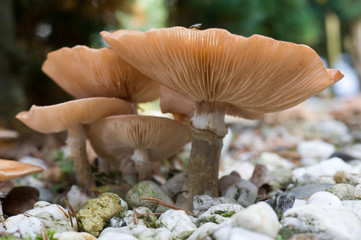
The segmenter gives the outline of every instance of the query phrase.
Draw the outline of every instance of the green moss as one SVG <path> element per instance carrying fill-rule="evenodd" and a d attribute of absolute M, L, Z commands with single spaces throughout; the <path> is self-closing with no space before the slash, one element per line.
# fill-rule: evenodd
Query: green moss
<path fill-rule="evenodd" d="M 13 236 L 5 236 L 7 237 L 3 236 L 5 237 L 0 237 L 0 240 L 18 240 L 20 239 Z"/>
<path fill-rule="evenodd" d="M 222 215 L 221 213 L 221 216 L 229 218 L 233 216 L 235 214 L 235 210 L 231 210 L 233 211 L 223 213 Z"/>
<path fill-rule="evenodd" d="M 48 236 L 50 240 L 55 240 L 54 236 L 56 232 L 49 229 L 46 229 L 47 236 Z M 35 239 L 36 240 L 43 240 L 42 235 L 40 234 L 36 236 Z"/>
<path fill-rule="evenodd" d="M 281 228 L 278 233 L 276 240 L 280 240 L 287 239 L 291 238 L 293 235 L 300 233 L 298 230 L 291 228 Z"/>

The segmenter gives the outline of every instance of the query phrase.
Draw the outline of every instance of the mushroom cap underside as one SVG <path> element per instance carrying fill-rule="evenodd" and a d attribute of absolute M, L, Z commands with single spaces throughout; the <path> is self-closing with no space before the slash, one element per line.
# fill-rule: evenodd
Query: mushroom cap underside
<path fill-rule="evenodd" d="M 150 161 L 159 161 L 179 152 L 186 143 L 190 142 L 191 138 L 190 131 L 187 126 L 170 119 L 162 117 L 131 115 L 122 115 L 120 116 L 113 116 L 102 119 L 91 124 L 88 133 L 88 137 L 94 149 L 100 157 L 107 161 L 114 166 L 119 166 L 122 161 L 128 161 L 135 148 L 147 150 Z"/>
<path fill-rule="evenodd" d="M 192 100 L 162 85 L 161 85 L 159 89 L 160 101 L 160 108 L 163 114 L 164 113 L 172 113 L 185 121 L 189 121 L 189 119 L 193 116 L 195 109 L 196 104 L 195 104 L 194 100 Z"/>
<path fill-rule="evenodd" d="M 275 40 L 271 38 L 259 35 L 254 35 L 249 38 L 229 33 L 227 30 L 217 29 L 198 30 L 179 27 L 174 27 L 153 30 L 146 32 L 119 33 L 115 34 L 104 32 L 100 33 L 108 44 L 126 60 L 144 74 L 173 90 L 197 102 L 220 102 L 227 108 L 226 113 L 247 118 L 261 118 L 264 113 L 284 110 L 298 104 L 340 80 L 343 76 L 339 71 L 325 68 L 322 61 L 315 51 L 308 46 Z"/>
<path fill-rule="evenodd" d="M 128 114 L 132 114 L 132 108 L 129 103 L 121 99 L 113 98 L 95 97 L 97 98 L 87 98 L 70 101 L 54 105 L 46 106 L 32 106 L 29 111 L 24 111 L 17 114 L 16 117 L 25 124 L 32 129 L 42 133 L 54 133 L 64 131 L 77 124 L 88 124 L 111 115 Z"/>
<path fill-rule="evenodd" d="M 64 47 L 55 51 L 48 53 L 47 58 L 43 64 L 42 69 L 45 73 L 63 89 L 76 98 L 99 97 L 117 97 L 128 101 L 137 103 L 155 100 L 158 96 L 157 91 L 159 87 L 159 83 L 142 74 L 130 64 L 125 61 L 116 53 L 111 48 L 94 49 L 84 46 L 79 45 L 72 48 Z"/>
<path fill-rule="evenodd" d="M 35 165 L 20 162 L 13 160 L 8 160 L 0 159 L 0 181 L 2 181 L 20 177 L 34 173 L 36 173 L 44 171 L 44 169 Z"/>

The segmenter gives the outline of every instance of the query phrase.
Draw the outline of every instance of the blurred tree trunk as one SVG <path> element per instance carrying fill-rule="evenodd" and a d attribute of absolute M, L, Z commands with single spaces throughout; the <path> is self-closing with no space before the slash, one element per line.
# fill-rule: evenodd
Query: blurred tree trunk
<path fill-rule="evenodd" d="M 354 66 L 358 74 L 358 75 L 361 82 L 361 18 L 360 18 L 353 23 L 352 22 L 351 28 L 351 32 L 353 44 L 352 55 L 354 63 Z"/>
<path fill-rule="evenodd" d="M 0 126 L 13 127 L 14 117 L 17 112 L 23 110 L 25 106 L 25 97 L 22 89 L 21 82 L 12 70 L 12 64 L 15 60 L 17 48 L 16 49 L 14 22 L 12 4 L 12 0 L 0 0 L 0 30 L 1 34 L 0 41 Z"/>

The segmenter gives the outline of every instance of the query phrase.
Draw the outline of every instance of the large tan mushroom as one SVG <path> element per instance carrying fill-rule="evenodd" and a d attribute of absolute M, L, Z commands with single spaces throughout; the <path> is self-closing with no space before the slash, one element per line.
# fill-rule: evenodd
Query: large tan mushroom
<path fill-rule="evenodd" d="M 79 184 L 85 190 L 90 193 L 94 183 L 89 163 L 87 159 L 85 142 L 86 136 L 84 126 L 93 122 L 111 115 L 126 114 L 132 113 L 132 108 L 130 104 L 120 99 L 99 97 L 97 98 L 88 98 L 76 100 L 54 105 L 41 107 L 36 106 L 32 106 L 30 110 L 18 113 L 16 117 L 25 124 L 32 129 L 45 134 L 61 132 L 67 130 L 68 136 L 66 142 L 69 147 L 73 161 Z"/>
<path fill-rule="evenodd" d="M 139 180 L 149 179 L 152 174 L 152 169 L 156 170 L 157 166 L 166 158 L 175 154 L 181 150 L 183 146 L 191 140 L 191 135 L 188 127 L 176 121 L 167 118 L 150 116 L 134 115 L 123 115 L 119 116 L 113 116 L 102 119 L 90 125 L 89 134 L 89 139 L 94 149 L 100 157 L 107 161 L 124 173 L 132 173 L 130 169 L 126 167 L 132 164 L 128 160 L 132 160 L 139 175 Z"/>
<path fill-rule="evenodd" d="M 3 181 L 28 175 L 31 174 L 40 172 L 44 171 L 44 169 L 38 166 L 30 164 L 19 162 L 20 161 L 10 160 L 0 159 L 0 181 Z"/>
<path fill-rule="evenodd" d="M 219 159 L 223 138 L 227 131 L 224 119 L 225 113 L 249 119 L 259 119 L 266 113 L 284 110 L 298 104 L 340 80 L 343 76 L 339 71 L 332 69 L 326 69 L 317 53 L 308 46 L 280 41 L 259 35 L 247 37 L 232 34 L 225 30 L 219 29 L 196 30 L 179 27 L 172 27 L 145 32 L 114 34 L 106 32 L 101 33 L 106 42 L 128 62 L 144 74 L 173 90 L 195 101 L 196 105 L 195 113 L 191 121 L 193 127 L 192 138 L 192 149 L 184 187 L 186 192 L 183 206 L 192 208 L 193 195 L 204 194 L 217 195 L 217 190 Z"/>
<path fill-rule="evenodd" d="M 76 98 L 99 97 L 116 97 L 134 103 L 140 103 L 155 100 L 158 96 L 159 83 L 142 74 L 131 65 L 124 60 L 110 48 L 94 49 L 84 46 L 76 46 L 72 48 L 64 47 L 58 50 L 48 53 L 47 58 L 42 67 L 43 71 L 62 88 L 67 92 Z M 129 33 L 134 31 L 125 31 Z"/>

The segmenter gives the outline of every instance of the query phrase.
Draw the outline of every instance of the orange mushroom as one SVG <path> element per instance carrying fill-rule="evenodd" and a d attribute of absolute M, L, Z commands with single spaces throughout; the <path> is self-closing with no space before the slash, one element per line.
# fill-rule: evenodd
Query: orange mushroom
<path fill-rule="evenodd" d="M 110 48 L 94 49 L 84 46 L 76 46 L 72 48 L 64 47 L 58 50 L 48 53 L 46 61 L 43 63 L 42 70 L 64 90 L 76 98 L 99 97 L 116 97 L 134 103 L 140 103 L 155 100 L 158 96 L 158 89 L 160 84 L 154 81 L 148 77 L 142 74 L 131 65 L 124 60 Z"/>
<path fill-rule="evenodd" d="M 13 160 L 8 160 L 0 159 L 0 181 L 3 181 L 19 177 L 25 176 L 31 174 L 40 172 L 44 171 L 44 169 L 38 166 L 17 161 Z"/>
<path fill-rule="evenodd" d="M 163 114 L 164 113 L 172 113 L 174 117 L 175 120 L 183 122 L 188 122 L 193 116 L 195 108 L 195 102 L 190 99 L 185 97 L 177 92 L 166 87 L 162 85 L 161 85 L 159 89 L 160 101 L 160 108 Z"/>
<path fill-rule="evenodd" d="M 120 99 L 112 98 L 105 98 L 100 97 L 96 98 L 90 98 L 75 100 L 59 104 L 44 107 L 32 106 L 30 110 L 18 113 L 16 117 L 17 118 L 29 127 L 41 133 L 55 133 L 67 130 L 68 136 L 66 142 L 69 147 L 73 161 L 79 184 L 85 190 L 91 193 L 91 189 L 94 183 L 91 170 L 86 153 L 86 134 L 84 126 L 97 120 L 111 115 L 126 114 L 132 113 L 132 108 L 130 104 Z"/>
<path fill-rule="evenodd" d="M 219 29 L 196 30 L 179 27 L 173 27 L 129 34 L 125 32 L 115 34 L 104 32 L 100 33 L 108 44 L 128 62 L 144 74 L 173 90 L 196 102 L 196 107 L 191 122 L 193 127 L 192 134 L 192 149 L 184 187 L 184 207 L 192 208 L 193 196 L 201 194 L 217 195 L 219 159 L 223 138 L 227 131 L 224 119 L 225 114 L 251 119 L 260 118 L 266 113 L 284 110 L 298 104 L 340 80 L 343 76 L 339 71 L 332 69 L 326 69 L 317 53 L 308 46 L 275 40 L 261 35 L 254 35 L 249 38 L 232 34 L 225 30 Z"/>
<path fill-rule="evenodd" d="M 191 140 L 191 135 L 188 127 L 176 121 L 167 118 L 150 116 L 134 115 L 122 115 L 118 116 L 111 116 L 92 123 L 89 130 L 89 139 L 94 149 L 99 156 L 126 174 L 131 174 L 133 173 L 129 166 L 134 166 L 129 160 L 133 161 L 139 176 L 139 180 L 150 179 L 152 172 L 157 172 L 157 167 L 161 164 L 163 160 L 175 154 L 181 150 L 183 146 Z"/>

